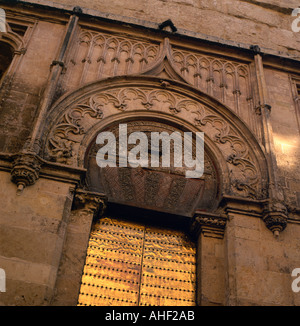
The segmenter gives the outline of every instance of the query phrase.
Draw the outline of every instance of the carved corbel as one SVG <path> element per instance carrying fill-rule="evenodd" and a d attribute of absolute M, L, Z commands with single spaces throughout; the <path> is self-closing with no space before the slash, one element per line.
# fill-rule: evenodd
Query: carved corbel
<path fill-rule="evenodd" d="M 285 229 L 287 225 L 288 215 L 288 211 L 286 207 L 282 202 L 278 201 L 272 201 L 270 200 L 265 206 L 263 212 L 263 219 L 268 229 L 273 233 L 275 237 L 278 237 L 280 232 L 281 232 Z"/>
<path fill-rule="evenodd" d="M 15 156 L 13 163 L 13 167 L 11 173 L 11 179 L 17 186 L 17 194 L 20 195 L 24 188 L 35 184 L 39 177 L 39 173 L 41 168 L 42 162 L 39 157 L 35 154 L 29 153 L 22 153 Z"/>
<path fill-rule="evenodd" d="M 101 216 L 103 215 L 106 208 L 107 198 L 105 195 L 97 193 L 86 191 L 81 189 L 77 189 L 74 196 L 74 200 L 73 209 L 76 210 L 81 210 L 86 213 L 89 214 L 93 214 L 94 217 Z"/>
<path fill-rule="evenodd" d="M 267 104 L 263 104 L 265 105 L 258 105 L 255 109 L 255 113 L 258 115 L 262 115 L 262 110 L 267 110 L 265 111 L 270 112 L 271 110 L 271 106 Z"/>
<path fill-rule="evenodd" d="M 197 238 L 202 234 L 207 237 L 222 238 L 224 237 L 224 234 L 227 220 L 226 217 L 220 214 L 216 214 L 205 212 L 196 212 L 193 218 L 190 229 L 191 233 Z"/>

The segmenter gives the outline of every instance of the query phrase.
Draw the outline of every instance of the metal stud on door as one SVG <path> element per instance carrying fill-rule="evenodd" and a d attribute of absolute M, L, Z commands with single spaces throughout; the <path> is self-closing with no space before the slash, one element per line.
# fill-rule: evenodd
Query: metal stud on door
<path fill-rule="evenodd" d="M 83 273 L 78 305 L 113 306 L 119 306 L 124 305 L 129 306 L 150 305 L 159 306 L 172 305 L 189 306 L 195 304 L 195 246 L 184 234 L 180 232 L 151 227 L 131 222 L 105 217 L 94 225 L 91 234 L 87 253 L 86 262 Z"/>

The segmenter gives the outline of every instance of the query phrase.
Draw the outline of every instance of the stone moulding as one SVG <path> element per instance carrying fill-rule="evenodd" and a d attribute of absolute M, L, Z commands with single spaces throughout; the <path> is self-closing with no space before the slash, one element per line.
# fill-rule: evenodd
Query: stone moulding
<path fill-rule="evenodd" d="M 220 208 L 222 208 L 224 212 L 227 216 L 238 214 L 252 216 L 258 218 L 262 218 L 267 228 L 273 233 L 275 237 L 278 237 L 280 232 L 285 231 L 283 230 L 287 227 L 287 223 L 293 221 L 289 216 L 290 211 L 285 203 L 280 201 L 276 201 L 271 199 L 255 200 L 232 197 L 233 196 L 224 196 L 220 204 Z"/>
<path fill-rule="evenodd" d="M 140 117 L 146 114 L 152 115 L 157 120 L 159 116 L 169 119 L 178 120 L 179 125 L 188 124 L 195 130 L 203 131 L 222 154 L 231 175 L 231 192 L 238 196 L 260 199 L 266 195 L 262 192 L 267 176 L 261 176 L 267 172 L 264 163 L 264 156 L 260 147 L 251 133 L 243 123 L 228 109 L 208 96 L 183 83 L 149 76 L 128 76 L 110 78 L 86 86 L 74 93 L 68 95 L 54 106 L 50 111 L 47 121 L 51 121 L 45 128 L 43 143 L 44 158 L 51 161 L 73 166 L 80 166 L 84 160 L 83 155 L 93 139 L 110 118 L 121 121 L 126 114 L 134 116 L 135 112 Z M 168 82 L 168 86 L 162 88 L 162 82 Z"/>

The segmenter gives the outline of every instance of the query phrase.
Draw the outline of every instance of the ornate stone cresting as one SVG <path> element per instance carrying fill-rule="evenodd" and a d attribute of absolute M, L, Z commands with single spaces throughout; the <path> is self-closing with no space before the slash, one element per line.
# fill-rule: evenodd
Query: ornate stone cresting
<path fill-rule="evenodd" d="M 201 233 L 205 236 L 217 238 L 223 238 L 227 220 L 226 221 L 226 217 L 220 214 L 211 213 L 199 211 L 196 211 L 193 218 L 191 223 L 190 230 L 191 234 L 197 238 L 198 238 Z"/>
<path fill-rule="evenodd" d="M 89 214 L 93 214 L 94 217 L 101 216 L 102 216 L 106 208 L 107 198 L 104 194 L 97 193 L 86 191 L 82 189 L 77 189 L 74 196 L 74 200 L 73 209 L 80 209 L 86 213 Z"/>
<path fill-rule="evenodd" d="M 20 195 L 25 187 L 35 184 L 39 177 L 39 173 L 41 168 L 42 162 L 40 158 L 36 154 L 30 153 L 22 153 L 14 156 L 13 167 L 11 173 L 11 179 L 17 186 L 17 194 Z"/>
<path fill-rule="evenodd" d="M 288 211 L 286 207 L 282 202 L 270 200 L 266 204 L 263 211 L 263 219 L 268 229 L 273 232 L 274 236 L 278 237 L 280 232 L 281 232 L 285 229 L 287 225 L 288 215 Z"/>

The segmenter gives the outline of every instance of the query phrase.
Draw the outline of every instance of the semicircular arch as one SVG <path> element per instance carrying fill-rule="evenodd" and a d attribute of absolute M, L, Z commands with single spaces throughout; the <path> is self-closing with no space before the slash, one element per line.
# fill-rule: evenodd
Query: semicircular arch
<path fill-rule="evenodd" d="M 235 113 L 217 100 L 182 82 L 147 76 L 123 76 L 109 78 L 86 85 L 74 92 L 65 95 L 55 103 L 49 112 L 45 125 L 43 143 L 43 157 L 48 160 L 83 168 L 85 154 L 90 142 L 101 128 L 110 123 L 138 117 L 152 119 L 161 119 L 177 125 L 185 126 L 187 130 L 204 132 L 207 140 L 207 144 L 214 156 L 215 162 L 221 172 L 223 180 L 223 194 L 256 199 L 264 199 L 268 180 L 267 166 L 264 154 L 254 135 Z"/>

